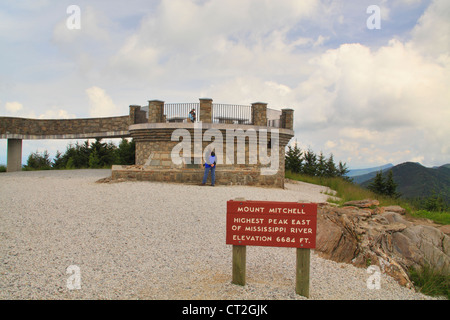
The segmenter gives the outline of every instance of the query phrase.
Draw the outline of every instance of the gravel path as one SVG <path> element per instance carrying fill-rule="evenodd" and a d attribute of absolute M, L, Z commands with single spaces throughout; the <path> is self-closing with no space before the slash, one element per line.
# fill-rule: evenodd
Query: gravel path
<path fill-rule="evenodd" d="M 323 202 L 329 197 L 321 193 L 325 188 L 304 183 L 288 184 L 286 190 L 233 186 L 206 187 L 146 182 L 128 182 L 108 184 L 95 183 L 98 179 L 110 176 L 110 170 L 74 170 L 6 173 L 0 174 L 0 299 L 249 299 L 305 299 L 295 294 L 295 248 L 247 247 L 247 285 L 242 287 L 231 284 L 231 247 L 225 244 L 226 201 L 238 197 L 254 200 L 295 201 L 302 200 Z M 368 290 L 366 281 L 370 275 L 363 269 L 322 259 L 313 252 L 311 258 L 311 272 L 310 289 L 311 299 L 431 299 L 426 296 L 400 286 L 390 277 L 382 275 L 380 290 Z M 66 285 L 70 276 L 65 270 L 72 265 L 79 266 L 81 277 L 81 290 L 69 290 Z"/>

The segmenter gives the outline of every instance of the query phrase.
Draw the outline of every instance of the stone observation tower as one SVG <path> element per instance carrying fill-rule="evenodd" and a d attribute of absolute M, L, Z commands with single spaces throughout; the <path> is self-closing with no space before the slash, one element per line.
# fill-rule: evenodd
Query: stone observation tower
<path fill-rule="evenodd" d="M 0 138 L 8 140 L 8 164 L 7 171 L 21 170 L 22 139 L 79 139 L 132 137 L 136 143 L 136 164 L 131 166 L 113 166 L 111 179 L 115 180 L 122 179 L 129 180 L 173 182 L 195 184 L 200 183 L 203 175 L 203 162 L 211 151 L 215 151 L 217 158 L 216 185 L 248 185 L 278 187 L 284 187 L 284 169 L 285 147 L 293 136 L 293 109 L 275 110 L 268 108 L 266 103 L 257 102 L 248 106 L 242 105 L 214 104 L 212 99 L 202 97 L 198 103 L 187 103 L 167 104 L 159 100 L 151 100 L 147 106 L 130 105 L 128 116 L 85 119 L 47 120 L 0 117 Z M 193 123 L 189 117 L 191 111 L 195 112 L 196 117 Z"/>

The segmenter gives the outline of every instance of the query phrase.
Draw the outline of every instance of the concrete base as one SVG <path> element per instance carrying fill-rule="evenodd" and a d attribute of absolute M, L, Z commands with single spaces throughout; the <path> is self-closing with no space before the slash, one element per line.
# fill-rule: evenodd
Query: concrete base
<path fill-rule="evenodd" d="M 7 172 L 11 172 L 20 171 L 22 170 L 22 140 L 20 139 L 8 139 L 7 146 Z"/>

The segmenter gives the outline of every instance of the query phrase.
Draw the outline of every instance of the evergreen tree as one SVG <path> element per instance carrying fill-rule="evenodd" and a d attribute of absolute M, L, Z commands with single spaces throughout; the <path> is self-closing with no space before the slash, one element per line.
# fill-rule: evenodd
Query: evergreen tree
<path fill-rule="evenodd" d="M 337 172 L 337 176 L 345 178 L 347 173 L 349 172 L 348 168 L 346 167 L 346 163 L 342 163 L 341 160 L 338 165 Z"/>
<path fill-rule="evenodd" d="M 448 206 L 446 204 L 444 199 L 441 194 L 436 193 L 435 189 L 434 191 L 433 189 L 432 194 L 432 195 L 428 197 L 423 200 L 424 204 L 423 203 L 423 208 L 428 211 L 441 212 L 448 210 Z"/>
<path fill-rule="evenodd" d="M 288 151 L 286 152 L 285 161 L 285 169 L 294 173 L 300 173 L 302 170 L 302 166 L 303 160 L 302 155 L 302 151 L 298 147 L 296 142 L 293 148 L 289 145 L 288 147 Z"/>
<path fill-rule="evenodd" d="M 133 138 L 130 143 L 127 139 L 122 139 L 117 150 L 117 155 L 118 161 L 119 162 L 114 164 L 127 165 L 131 165 L 135 164 L 135 142 Z"/>
<path fill-rule="evenodd" d="M 334 177 L 338 176 L 338 171 L 334 162 L 333 154 L 330 154 L 330 156 L 327 161 L 326 164 L 325 176 L 330 177 Z"/>
<path fill-rule="evenodd" d="M 391 197 L 396 198 L 397 198 L 401 195 L 396 192 L 397 185 L 393 179 L 393 174 L 392 170 L 389 170 L 385 183 L 384 188 L 384 194 Z"/>
<path fill-rule="evenodd" d="M 325 155 L 324 157 L 322 150 L 317 158 L 316 165 L 316 175 L 321 177 L 326 176 L 327 163 L 326 162 Z"/>
<path fill-rule="evenodd" d="M 385 185 L 384 178 L 382 172 L 383 171 L 378 171 L 376 175 L 374 180 L 368 187 L 369 190 L 373 192 L 381 195 L 385 194 Z"/>
<path fill-rule="evenodd" d="M 47 150 L 46 150 L 41 154 L 37 151 L 29 155 L 28 160 L 27 158 L 27 163 L 24 167 L 25 170 L 47 170 L 51 168 L 51 163 L 50 156 Z"/>
<path fill-rule="evenodd" d="M 310 149 L 304 153 L 304 163 L 302 171 L 302 173 L 309 175 L 314 176 L 316 175 L 317 165 L 317 158 L 313 151 Z"/>
<path fill-rule="evenodd" d="M 65 168 L 64 157 L 61 152 L 57 151 L 56 154 L 55 158 L 53 159 L 52 168 L 57 169 L 61 169 Z"/>

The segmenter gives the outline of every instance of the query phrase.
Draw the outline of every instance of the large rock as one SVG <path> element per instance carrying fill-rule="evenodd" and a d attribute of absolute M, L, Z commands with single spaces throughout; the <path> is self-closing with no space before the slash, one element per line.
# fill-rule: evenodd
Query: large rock
<path fill-rule="evenodd" d="M 345 218 L 339 217 L 334 217 L 326 214 L 324 215 L 319 215 L 317 227 L 316 250 L 322 253 L 323 256 L 336 261 L 351 263 L 352 259 L 357 253 L 358 247 L 358 243 L 354 236 L 343 226 L 346 225 Z"/>
<path fill-rule="evenodd" d="M 450 235 L 450 225 L 442 225 L 444 226 L 439 226 L 438 229 L 444 233 L 448 235 Z"/>
<path fill-rule="evenodd" d="M 400 213 L 398 214 L 404 215 L 406 212 L 406 210 L 400 206 L 393 205 L 395 206 L 391 206 L 383 207 L 383 210 L 386 212 L 391 212 Z"/>
<path fill-rule="evenodd" d="M 353 206 L 361 208 L 368 208 L 373 206 L 377 206 L 379 205 L 379 201 L 378 200 L 367 199 L 363 200 L 349 201 L 343 204 L 346 206 Z"/>
<path fill-rule="evenodd" d="M 340 262 L 351 263 L 359 267 L 366 267 L 370 265 L 378 265 L 382 270 L 395 278 L 399 283 L 408 287 L 412 286 L 407 274 L 408 268 L 428 265 L 450 273 L 450 237 L 437 228 L 431 226 L 421 225 L 408 221 L 402 215 L 404 211 L 396 207 L 374 208 L 372 204 L 370 210 L 366 205 L 373 202 L 365 201 L 361 205 L 354 202 L 345 205 L 352 205 L 341 208 L 325 205 L 319 207 L 318 214 L 316 252 L 325 258 Z"/>

